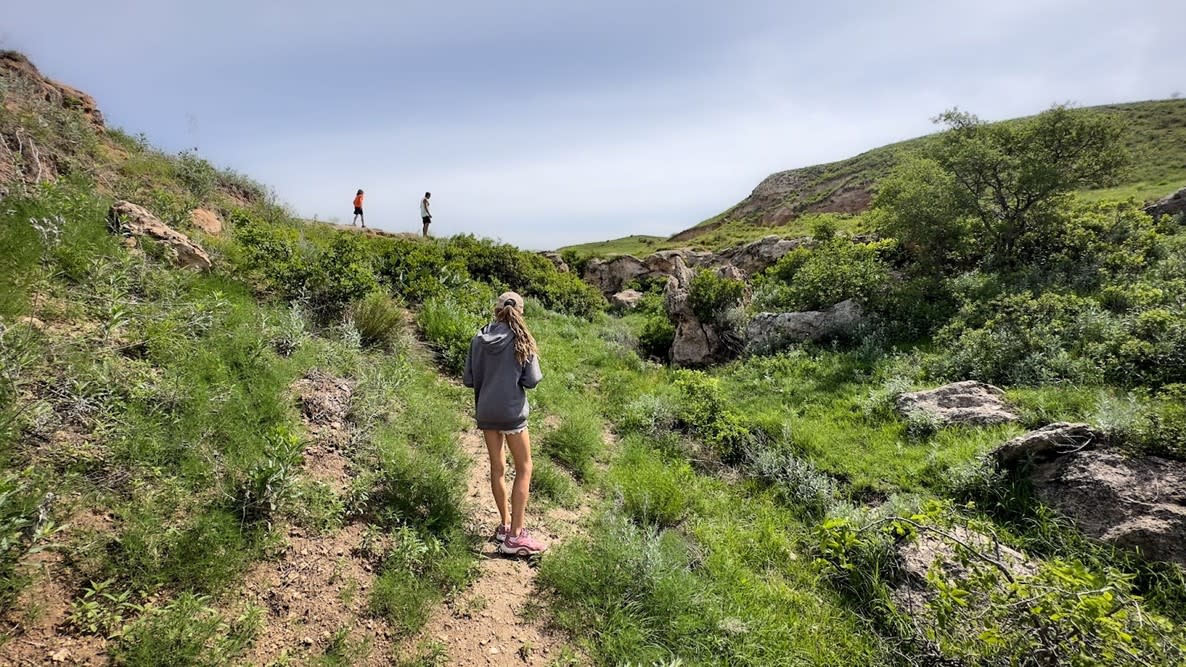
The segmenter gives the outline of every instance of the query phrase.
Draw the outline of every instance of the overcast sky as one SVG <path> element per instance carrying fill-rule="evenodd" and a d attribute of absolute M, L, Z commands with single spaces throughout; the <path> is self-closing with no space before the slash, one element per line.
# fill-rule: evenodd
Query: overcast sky
<path fill-rule="evenodd" d="M 368 223 L 388 230 L 418 229 L 418 198 L 433 190 L 435 233 L 471 232 L 538 249 L 639 233 L 667 235 L 731 207 L 771 172 L 843 158 L 882 144 L 931 132 L 930 117 L 955 105 L 992 120 L 1028 114 L 1062 101 L 1091 104 L 1163 98 L 1186 88 L 1179 33 L 1181 0 L 932 2 L 702 1 L 623 2 L 616 0 L 463 1 L 149 0 L 42 0 L 6 3 L 0 23 L 0 47 L 25 51 L 45 74 L 94 94 L 108 121 L 173 152 L 194 147 L 215 165 L 232 167 L 270 186 L 302 216 L 349 221 L 354 190 L 366 189 Z"/>

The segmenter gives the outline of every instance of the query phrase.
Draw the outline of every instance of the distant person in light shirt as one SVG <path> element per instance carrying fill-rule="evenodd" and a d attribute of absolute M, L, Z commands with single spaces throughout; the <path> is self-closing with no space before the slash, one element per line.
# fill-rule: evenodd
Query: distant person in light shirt
<path fill-rule="evenodd" d="M 420 211 L 422 222 L 422 234 L 426 239 L 429 235 L 429 229 L 432 219 L 430 208 L 430 204 L 431 192 L 426 192 L 420 203 Z"/>

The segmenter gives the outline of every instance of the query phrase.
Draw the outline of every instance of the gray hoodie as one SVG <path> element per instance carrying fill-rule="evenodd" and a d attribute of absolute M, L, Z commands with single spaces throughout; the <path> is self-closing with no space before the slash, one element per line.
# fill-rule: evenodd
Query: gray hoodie
<path fill-rule="evenodd" d="M 514 349 L 514 334 L 509 326 L 499 321 L 486 326 L 472 339 L 464 370 L 463 379 L 465 386 L 473 388 L 475 392 L 477 427 L 484 430 L 515 431 L 526 427 L 529 408 L 525 390 L 535 387 L 542 379 L 538 358 L 534 356 L 522 365 L 517 361 Z"/>

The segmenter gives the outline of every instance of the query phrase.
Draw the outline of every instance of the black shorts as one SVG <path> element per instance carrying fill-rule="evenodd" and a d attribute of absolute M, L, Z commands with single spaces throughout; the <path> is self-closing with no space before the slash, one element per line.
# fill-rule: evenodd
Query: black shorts
<path fill-rule="evenodd" d="M 425 224 L 430 224 L 432 219 L 431 216 L 425 216 L 423 217 L 422 218 L 422 222 Z"/>
<path fill-rule="evenodd" d="M 354 210 L 354 215 L 363 215 L 363 209 L 360 207 L 355 207 Z"/>

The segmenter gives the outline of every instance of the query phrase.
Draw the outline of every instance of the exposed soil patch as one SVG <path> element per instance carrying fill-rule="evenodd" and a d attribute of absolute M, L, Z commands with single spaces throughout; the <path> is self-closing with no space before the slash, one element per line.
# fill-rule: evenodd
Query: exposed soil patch
<path fill-rule="evenodd" d="M 394 655 L 390 631 L 385 621 L 366 618 L 366 606 L 375 576 L 372 563 L 361 554 L 365 527 L 355 523 L 328 535 L 308 535 L 298 528 L 290 528 L 288 547 L 278 560 L 257 564 L 246 576 L 239 602 L 254 604 L 265 609 L 264 629 L 244 658 L 248 663 L 264 665 L 289 659 L 304 659 L 321 655 L 339 630 L 346 629 L 351 644 L 365 643 L 370 647 L 365 656 L 356 658 L 354 665 L 390 665 Z"/>
<path fill-rule="evenodd" d="M 471 586 L 436 610 L 419 636 L 409 643 L 409 653 L 418 642 L 435 642 L 443 645 L 449 665 L 548 665 L 567 645 L 566 638 L 548 627 L 538 611 L 540 598 L 535 586 L 536 568 L 528 560 L 500 556 L 493 541 L 486 541 L 481 548 L 478 577 Z M 473 461 L 467 491 L 471 509 L 468 529 L 479 535 L 491 536 L 500 519 L 490 497 L 486 448 L 480 431 L 471 430 L 462 435 L 461 444 Z M 552 546 L 577 533 L 589 507 L 570 510 L 555 508 L 540 514 L 537 506 L 529 507 L 528 514 L 533 533 Z"/>
<path fill-rule="evenodd" d="M 0 645 L 0 665 L 98 665 L 107 664 L 106 652 L 107 642 L 103 637 L 70 634 L 67 625 L 76 588 L 59 552 L 44 551 L 31 556 L 24 564 L 33 579 L 30 585 L 24 589 L 13 606 L 0 616 L 0 633 L 8 639 Z M 111 529 L 110 516 L 84 510 L 68 521 L 58 541 L 71 543 Z"/>

